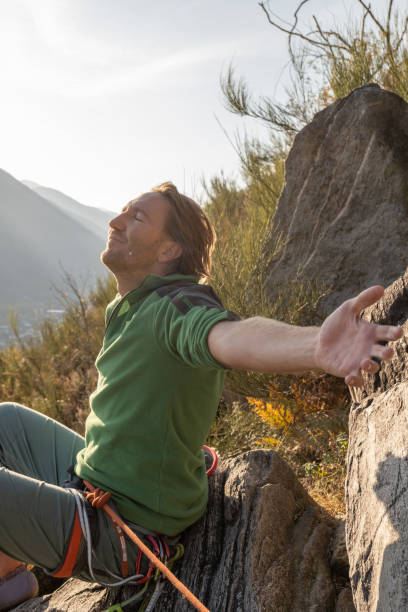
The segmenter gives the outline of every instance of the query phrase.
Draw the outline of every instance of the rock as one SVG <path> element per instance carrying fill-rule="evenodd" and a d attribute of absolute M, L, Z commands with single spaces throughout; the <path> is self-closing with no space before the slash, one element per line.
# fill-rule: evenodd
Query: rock
<path fill-rule="evenodd" d="M 337 600 L 336 605 L 335 612 L 355 612 L 356 609 L 353 602 L 352 592 L 351 588 L 347 587 L 342 589 Z"/>
<path fill-rule="evenodd" d="M 395 612 L 405 612 L 408 608 L 408 429 L 407 343 L 404 338 L 394 344 L 396 350 L 394 358 L 383 365 L 375 376 L 366 376 L 364 389 L 352 393 L 354 401 L 350 413 L 350 434 L 346 488 L 347 522 L 347 544 L 350 562 L 350 573 L 355 605 L 358 611 Z M 406 273 L 388 288 L 382 300 L 363 315 L 365 319 L 379 323 L 400 324 L 408 333 L 408 276 Z"/>
<path fill-rule="evenodd" d="M 340 521 L 334 533 L 331 545 L 331 554 L 330 565 L 331 567 L 337 575 L 347 578 L 349 574 L 349 562 L 346 544 L 345 521 Z"/>
<path fill-rule="evenodd" d="M 348 97 L 339 100 L 316 115 L 312 122 L 297 135 L 286 163 L 285 185 L 278 204 L 266 253 L 273 253 L 279 241 L 279 234 L 283 233 L 284 245 L 279 254 L 272 259 L 267 272 L 267 293 L 271 299 L 276 299 L 289 279 L 294 281 L 317 280 L 320 288 L 331 289 L 331 293 L 320 300 L 318 307 L 322 314 L 330 312 L 344 300 L 373 284 L 389 285 L 405 271 L 407 260 L 406 237 L 408 233 L 408 105 L 399 97 L 374 85 L 368 85 L 353 91 Z"/>
<path fill-rule="evenodd" d="M 36 577 L 39 584 L 39 595 L 45 595 L 53 592 L 63 584 L 64 584 L 65 580 L 64 578 L 55 578 L 45 573 L 41 568 L 29 566 L 29 567 Z"/>
<path fill-rule="evenodd" d="M 24 612 L 32 611 L 39 612 L 47 611 L 52 612 L 100 612 L 110 606 L 113 599 L 108 589 L 97 585 L 74 579 L 69 579 L 64 584 L 51 594 L 29 600 L 13 609 L 13 611 Z"/>
<path fill-rule="evenodd" d="M 396 384 L 407 379 L 408 367 L 408 346 L 406 334 L 408 330 L 408 270 L 385 290 L 383 298 L 376 304 L 365 311 L 364 317 L 367 321 L 376 323 L 402 326 L 405 332 L 403 338 L 393 345 L 394 349 L 394 357 L 389 361 L 383 362 L 378 373 L 373 375 L 364 375 L 365 382 L 364 387 L 351 391 L 354 402 L 361 402 L 363 398 L 378 395 L 390 389 Z M 408 249 L 407 251 L 407 264 L 408 262 Z"/>
<path fill-rule="evenodd" d="M 332 571 L 337 595 L 335 612 L 355 612 L 355 607 L 353 601 L 349 578 L 349 563 L 346 545 L 346 541 L 345 520 L 340 520 L 333 534 L 330 549 L 330 564 Z"/>
<path fill-rule="evenodd" d="M 329 562 L 329 546 L 336 525 L 334 520 L 327 518 L 305 491 L 290 468 L 274 451 L 256 450 L 224 462 L 210 479 L 210 500 L 205 516 L 184 533 L 185 554 L 175 573 L 212 612 L 329 612 L 335 609 L 335 589 Z M 22 604 L 14 610 L 21 612 L 39 612 L 45 610 L 73 611 L 84 610 L 96 612 L 128 598 L 133 591 L 129 588 L 107 589 L 71 579 L 54 593 Z M 192 606 L 167 582 L 163 592 L 155 607 L 155 612 L 191 612 Z M 125 610 L 133 610 L 130 604 Z"/>

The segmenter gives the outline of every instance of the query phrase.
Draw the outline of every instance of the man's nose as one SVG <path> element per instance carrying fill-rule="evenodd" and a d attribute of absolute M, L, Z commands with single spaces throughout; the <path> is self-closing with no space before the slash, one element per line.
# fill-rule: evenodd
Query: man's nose
<path fill-rule="evenodd" d="M 125 219 L 124 217 L 125 213 L 120 214 L 109 221 L 109 225 L 112 229 L 121 230 L 125 229 Z"/>

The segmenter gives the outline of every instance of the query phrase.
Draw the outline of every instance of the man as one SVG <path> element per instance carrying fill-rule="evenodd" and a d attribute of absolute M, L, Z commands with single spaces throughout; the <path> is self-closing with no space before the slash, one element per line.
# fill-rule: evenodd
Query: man
<path fill-rule="evenodd" d="M 91 540 L 95 555 L 90 564 L 85 562 L 84 538 L 78 525 L 78 513 L 85 521 L 81 498 L 73 488 L 62 488 L 68 466 L 74 464 L 71 486 L 82 486 L 82 478 L 112 494 L 112 500 L 122 516 L 148 538 L 176 535 L 203 515 L 207 500 L 207 486 L 202 446 L 218 406 L 226 368 L 250 369 L 265 372 L 297 372 L 319 369 L 345 378 L 348 385 L 362 385 L 362 370 L 373 373 L 379 369 L 379 361 L 392 357 L 393 349 L 379 343 L 401 338 L 401 328 L 371 325 L 359 319 L 360 311 L 382 297 L 382 287 L 372 287 L 344 304 L 319 327 L 300 328 L 260 317 L 243 320 L 223 308 L 213 290 L 197 281 L 208 278 L 215 233 L 201 208 L 167 182 L 127 203 L 122 212 L 110 222 L 110 232 L 102 260 L 116 277 L 118 294 L 107 309 L 107 326 L 104 341 L 96 362 L 99 374 L 97 389 L 90 397 L 91 411 L 86 424 L 86 440 L 51 420 L 18 404 L 0 404 L 0 491 L 2 495 L 0 514 L 0 610 L 34 595 L 36 586 L 21 562 L 37 564 L 53 575 L 71 574 L 105 583 L 128 572 L 114 526 L 101 510 L 90 520 L 97 535 Z M 128 544 L 127 564 L 138 577 L 143 574 L 137 548 Z M 79 550 L 73 555 L 75 532 Z"/>

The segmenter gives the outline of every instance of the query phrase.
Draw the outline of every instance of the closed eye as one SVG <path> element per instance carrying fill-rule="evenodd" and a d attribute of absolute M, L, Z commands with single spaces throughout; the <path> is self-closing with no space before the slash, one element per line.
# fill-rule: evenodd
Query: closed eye
<path fill-rule="evenodd" d="M 149 221 L 149 215 L 142 209 L 138 206 L 132 203 L 132 202 L 122 208 L 122 213 L 128 213 L 134 218 L 139 221 L 144 222 L 145 218 Z"/>

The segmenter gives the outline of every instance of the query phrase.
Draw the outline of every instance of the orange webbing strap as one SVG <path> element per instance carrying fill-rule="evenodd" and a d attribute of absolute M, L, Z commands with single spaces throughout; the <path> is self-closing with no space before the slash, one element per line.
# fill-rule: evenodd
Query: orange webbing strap
<path fill-rule="evenodd" d="M 142 552 L 182 594 L 199 612 L 210 612 L 181 581 L 177 579 L 175 575 L 170 571 L 138 537 L 128 526 L 106 503 L 108 500 L 106 496 L 110 497 L 110 494 L 104 492 L 99 489 L 95 489 L 87 480 L 82 481 L 91 492 L 86 495 L 91 504 L 97 507 L 101 507 L 100 500 L 100 495 L 104 495 L 102 508 L 112 519 L 116 521 L 128 536 L 138 547 Z"/>
<path fill-rule="evenodd" d="M 65 559 L 62 567 L 55 573 L 51 575 L 54 577 L 61 578 L 70 577 L 74 568 L 78 555 L 82 534 L 77 508 L 75 511 L 75 518 L 70 541 Z"/>

